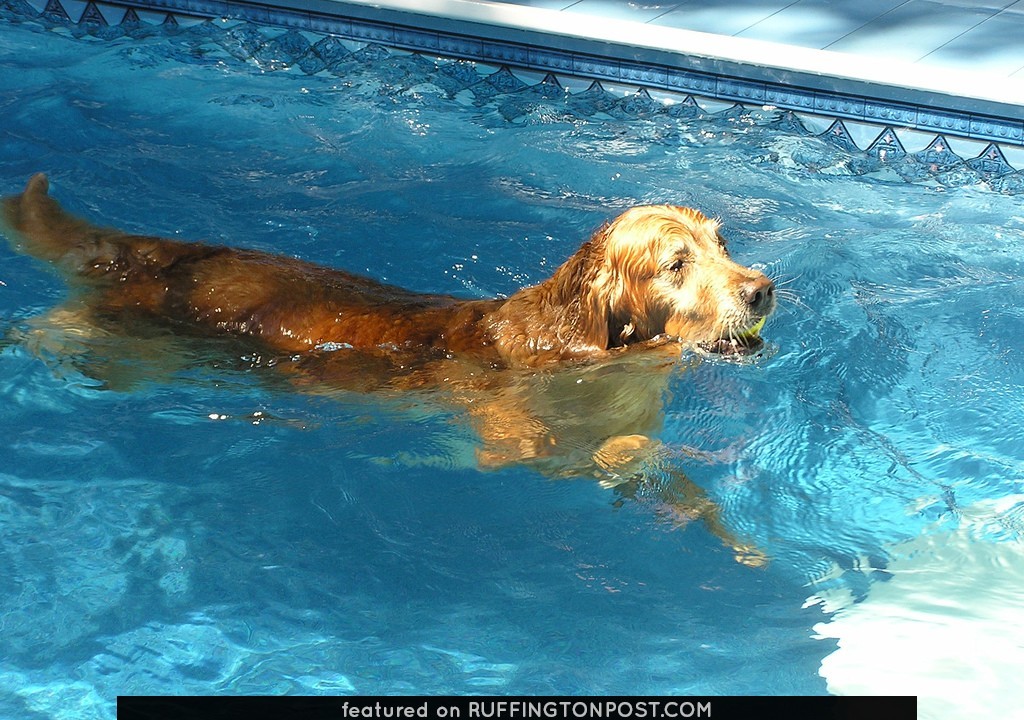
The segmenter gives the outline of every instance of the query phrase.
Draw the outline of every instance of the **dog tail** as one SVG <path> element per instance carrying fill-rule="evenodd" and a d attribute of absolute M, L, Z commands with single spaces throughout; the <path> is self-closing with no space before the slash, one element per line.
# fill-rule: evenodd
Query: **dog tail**
<path fill-rule="evenodd" d="M 65 273 L 98 283 L 107 283 L 126 279 L 140 270 L 173 261 L 174 257 L 166 257 L 172 243 L 151 238 L 129 235 L 117 230 L 99 227 L 68 213 L 48 194 L 49 182 L 44 174 L 40 173 L 30 178 L 22 194 L 3 199 L 0 209 L 0 218 L 9 230 L 8 234 L 16 250 L 54 264 Z"/>
<path fill-rule="evenodd" d="M 87 255 L 91 255 L 106 234 L 88 223 L 65 212 L 56 200 L 48 195 L 49 183 L 45 174 L 39 173 L 30 178 L 23 192 L 19 195 L 5 198 L 2 205 L 2 219 L 9 230 L 12 242 L 16 249 L 29 255 L 64 266 Z"/>

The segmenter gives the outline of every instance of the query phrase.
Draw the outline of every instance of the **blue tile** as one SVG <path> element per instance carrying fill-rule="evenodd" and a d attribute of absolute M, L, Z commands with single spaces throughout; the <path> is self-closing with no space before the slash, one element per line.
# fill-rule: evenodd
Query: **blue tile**
<path fill-rule="evenodd" d="M 883 102 L 872 100 L 866 100 L 864 104 L 864 119 L 911 126 L 917 126 L 918 116 L 916 107 Z"/>
<path fill-rule="evenodd" d="M 506 66 L 502 66 L 499 70 L 486 77 L 485 82 L 499 91 L 503 93 L 508 93 L 517 92 L 528 86 L 521 80 Z"/>
<path fill-rule="evenodd" d="M 668 82 L 668 72 L 666 69 L 630 63 L 620 63 L 620 78 L 622 81 L 655 87 L 664 88 Z"/>
<path fill-rule="evenodd" d="M 727 78 L 719 78 L 716 87 L 718 97 L 723 98 L 734 99 L 742 101 L 750 101 L 761 105 L 765 99 L 765 84 Z"/>
<path fill-rule="evenodd" d="M 890 127 L 885 127 L 875 140 L 867 147 L 866 152 L 882 160 L 890 160 L 906 155 L 906 151 L 900 140 L 896 131 Z"/>
<path fill-rule="evenodd" d="M 575 74 L 579 74 L 585 77 L 591 77 L 603 79 L 619 79 L 619 65 L 616 61 L 606 60 L 589 56 L 574 56 L 573 70 Z"/>
<path fill-rule="evenodd" d="M 1009 194 L 1024 194 L 1024 171 L 1020 171 L 1012 174 L 1004 175 L 990 181 L 991 186 L 998 192 Z"/>
<path fill-rule="evenodd" d="M 1013 172 L 1013 169 L 1006 160 L 1002 152 L 996 144 L 991 144 L 976 158 L 967 161 L 967 165 L 976 171 L 987 177 L 997 177 L 1008 174 Z"/>
<path fill-rule="evenodd" d="M 459 90 L 472 86 L 481 80 L 481 75 L 474 63 L 460 60 L 455 62 L 443 63 L 439 66 L 440 74 L 447 78 L 453 87 Z"/>
<path fill-rule="evenodd" d="M 539 48 L 528 48 L 528 66 L 535 68 L 542 68 L 559 72 L 572 72 L 574 59 L 572 54 L 555 50 L 547 50 Z"/>
<path fill-rule="evenodd" d="M 530 89 L 545 97 L 560 97 L 565 95 L 566 91 L 555 74 L 549 72 L 542 80 Z"/>
<path fill-rule="evenodd" d="M 713 75 L 683 71 L 669 70 L 667 74 L 666 83 L 668 88 L 679 92 L 710 96 L 716 92 L 717 80 Z"/>
<path fill-rule="evenodd" d="M 275 25 L 286 28 L 304 30 L 308 30 L 310 26 L 309 14 L 290 10 L 275 10 L 272 15 L 272 21 Z"/>
<path fill-rule="evenodd" d="M 944 136 L 939 135 L 923 150 L 913 155 L 921 162 L 932 166 L 936 171 L 956 165 L 964 161 L 962 158 L 954 153 L 950 148 L 949 143 Z"/>
<path fill-rule="evenodd" d="M 1024 142 L 1024 122 L 1007 120 L 976 117 L 971 117 L 969 136 L 991 140 L 1009 140 L 1019 143 Z"/>
<path fill-rule="evenodd" d="M 182 0 L 179 2 L 154 2 L 153 4 L 173 10 L 181 10 L 185 13 L 195 14 L 201 17 L 229 17 L 235 14 L 235 9 L 230 3 L 219 0 Z"/>
<path fill-rule="evenodd" d="M 276 13 L 271 8 L 267 7 L 244 4 L 228 3 L 228 15 L 235 17 L 244 18 L 249 21 L 265 26 L 274 24 Z M 197 0 L 191 0 L 192 6 L 198 6 Z"/>
<path fill-rule="evenodd" d="M 351 33 L 352 38 L 364 41 L 387 44 L 393 42 L 394 34 L 394 27 L 390 25 L 364 22 L 353 22 Z"/>
<path fill-rule="evenodd" d="M 646 89 L 642 88 L 635 93 L 618 100 L 611 114 L 617 117 L 636 117 L 652 115 L 663 110 L 664 106 L 660 103 L 654 100 Z"/>
<path fill-rule="evenodd" d="M 970 132 L 970 117 L 962 114 L 946 112 L 929 108 L 921 108 L 918 112 L 918 124 L 929 129 L 966 135 Z"/>
<path fill-rule="evenodd" d="M 175 9 L 180 8 L 186 12 L 198 14 L 199 16 L 216 17 L 228 17 L 234 15 L 235 8 L 230 3 L 219 0 L 182 0 L 182 2 L 168 2 L 164 3 L 168 8 Z"/>
<path fill-rule="evenodd" d="M 697 103 L 693 96 L 688 96 L 680 102 L 670 105 L 666 110 L 667 114 L 673 117 L 680 118 L 701 118 L 707 115 L 703 108 Z"/>
<path fill-rule="evenodd" d="M 442 54 L 444 54 L 459 58 L 478 59 L 482 59 L 483 55 L 483 42 L 479 39 L 468 37 L 441 35 L 438 40 L 438 51 Z"/>
<path fill-rule="evenodd" d="M 842 121 L 836 120 L 821 136 L 828 140 L 839 147 L 850 152 L 856 152 L 860 150 L 846 126 Z"/>
<path fill-rule="evenodd" d="M 65 22 L 70 23 L 71 19 L 64 7 L 58 0 L 48 0 L 41 14 L 50 19 L 60 22 Z"/>
<path fill-rule="evenodd" d="M 425 51 L 437 52 L 439 48 L 439 39 L 437 33 L 414 29 L 406 28 L 395 28 L 394 33 L 394 41 L 399 47 Z"/>
<path fill-rule="evenodd" d="M 90 0 L 87 4 L 79 20 L 79 23 L 88 23 L 103 26 L 107 26 L 108 22 L 95 3 Z"/>
<path fill-rule="evenodd" d="M 793 89 L 782 86 L 767 86 L 765 94 L 765 103 L 790 109 L 802 109 L 809 110 L 814 108 L 816 99 L 815 94 L 811 91 L 797 89 Z"/>
<path fill-rule="evenodd" d="M 866 104 L 863 99 L 850 96 L 827 93 L 814 93 L 814 109 L 825 114 L 834 114 L 842 117 L 865 118 L 865 108 Z"/>
<path fill-rule="evenodd" d="M 316 14 L 311 14 L 309 18 L 309 30 L 316 32 L 320 32 L 339 35 L 347 37 L 352 35 L 352 21 L 345 19 L 341 19 L 328 17 Z"/>
<path fill-rule="evenodd" d="M 482 43 L 483 59 L 501 64 L 509 64 L 522 66 L 526 66 L 529 61 L 529 55 L 527 47 L 509 44 L 489 42 L 486 41 Z"/>

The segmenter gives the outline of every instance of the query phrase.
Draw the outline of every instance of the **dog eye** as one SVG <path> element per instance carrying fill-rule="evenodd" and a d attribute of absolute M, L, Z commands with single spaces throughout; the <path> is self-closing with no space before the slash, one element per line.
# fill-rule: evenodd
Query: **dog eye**
<path fill-rule="evenodd" d="M 686 265 L 686 261 L 683 259 L 676 259 L 668 266 L 668 270 L 674 273 L 680 272 L 684 267 Z"/>

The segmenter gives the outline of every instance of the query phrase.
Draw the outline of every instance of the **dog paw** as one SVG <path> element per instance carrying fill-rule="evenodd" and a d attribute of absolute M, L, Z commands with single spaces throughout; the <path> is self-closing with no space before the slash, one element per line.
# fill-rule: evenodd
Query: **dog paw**
<path fill-rule="evenodd" d="M 764 568 L 769 564 L 770 558 L 758 548 L 751 545 L 737 544 L 732 546 L 734 554 L 734 559 L 739 563 L 751 568 L 759 569 Z"/>
<path fill-rule="evenodd" d="M 593 461 L 602 470 L 610 474 L 609 478 L 602 479 L 602 485 L 612 487 L 625 481 L 636 474 L 658 442 L 641 434 L 614 436 L 607 439 L 593 454 Z"/>

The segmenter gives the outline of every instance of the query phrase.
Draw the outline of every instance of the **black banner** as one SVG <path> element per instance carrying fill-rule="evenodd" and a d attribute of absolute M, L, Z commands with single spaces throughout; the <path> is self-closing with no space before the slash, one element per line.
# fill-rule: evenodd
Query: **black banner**
<path fill-rule="evenodd" d="M 193 697 L 119 696 L 117 702 L 117 720 L 247 720 L 251 718 L 270 718 L 308 720 L 376 720 L 380 719 L 481 720 L 684 720 L 713 718 L 717 720 L 754 720 L 776 718 L 785 720 L 916 720 L 917 697 L 799 697 L 785 696 L 751 697 L 380 697 L 373 696 L 333 697 L 238 697 L 216 696 Z"/>

